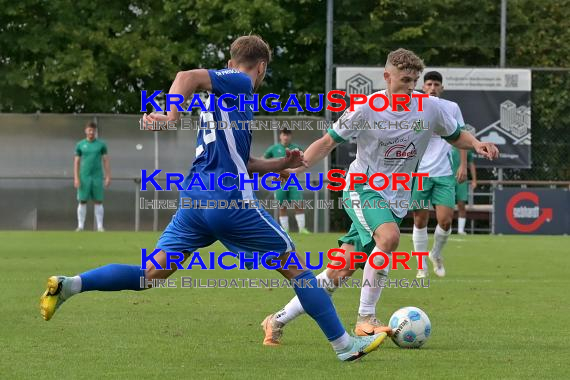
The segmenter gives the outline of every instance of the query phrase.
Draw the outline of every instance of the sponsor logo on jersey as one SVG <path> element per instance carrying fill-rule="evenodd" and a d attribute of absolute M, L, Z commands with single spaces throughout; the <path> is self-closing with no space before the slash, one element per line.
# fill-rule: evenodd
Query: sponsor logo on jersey
<path fill-rule="evenodd" d="M 399 137 L 385 142 L 383 141 L 379 141 L 379 145 L 382 146 L 390 146 L 394 144 L 401 144 L 406 142 L 409 141 L 409 137 L 407 136 L 403 137 Z"/>
<path fill-rule="evenodd" d="M 385 153 L 385 160 L 399 160 L 408 159 L 416 157 L 417 153 L 416 146 L 412 143 L 407 145 L 400 144 L 394 145 L 387 149 Z"/>
<path fill-rule="evenodd" d="M 221 76 L 229 74 L 237 74 L 241 73 L 241 72 L 235 69 L 225 69 L 221 70 L 215 71 L 215 73 L 217 76 Z"/>

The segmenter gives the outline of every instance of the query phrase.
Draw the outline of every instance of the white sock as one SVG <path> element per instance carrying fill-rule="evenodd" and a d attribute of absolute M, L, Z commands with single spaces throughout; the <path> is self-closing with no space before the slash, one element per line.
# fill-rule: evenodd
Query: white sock
<path fill-rule="evenodd" d="M 374 287 L 374 285 L 378 285 L 380 281 L 384 281 L 387 277 L 390 269 L 390 264 L 385 269 L 378 271 L 375 269 L 367 262 L 364 268 L 363 279 L 363 285 L 361 289 L 360 304 L 358 313 L 361 315 L 376 315 L 376 306 L 380 298 L 383 288 L 382 286 L 378 286 Z M 374 263 L 379 266 L 383 264 L 384 260 L 382 256 L 374 256 Z M 377 247 L 375 247 L 373 252 L 383 251 Z M 366 279 L 371 286 L 363 286 Z M 391 262 L 391 253 L 387 254 Z"/>
<path fill-rule="evenodd" d="M 434 235 L 434 242 L 433 247 L 431 251 L 432 256 L 441 256 L 441 252 L 447 241 L 449 236 L 451 233 L 451 228 L 447 231 L 443 230 L 438 224 L 437 226 Z"/>
<path fill-rule="evenodd" d="M 461 233 L 465 232 L 465 230 L 466 218 L 460 217 L 458 219 L 458 232 Z"/>
<path fill-rule="evenodd" d="M 82 282 L 80 276 L 75 276 L 73 277 L 69 277 L 63 282 L 62 291 L 61 295 L 64 300 L 76 294 L 81 292 L 82 284 Z"/>
<path fill-rule="evenodd" d="M 345 333 L 340 337 L 330 342 L 335 352 L 340 353 L 345 352 L 352 347 L 352 340 L 349 334 L 345 331 Z"/>
<path fill-rule="evenodd" d="M 324 270 L 324 271 L 317 275 L 316 278 L 318 282 L 318 285 L 324 289 L 327 293 L 331 297 L 336 290 L 337 286 L 328 275 L 327 270 Z"/>
<path fill-rule="evenodd" d="M 78 228 L 80 229 L 84 229 L 84 227 L 87 211 L 87 205 L 82 203 L 79 203 L 77 209 Z"/>
<path fill-rule="evenodd" d="M 415 225 L 413 228 L 413 235 L 412 237 L 414 249 L 415 252 L 428 252 L 428 233 L 427 226 L 423 228 L 417 228 Z M 427 265 L 426 256 L 422 257 L 423 265 L 423 270 L 427 270 Z M 417 256 L 418 266 L 419 270 L 419 261 L 421 257 Z"/>
<path fill-rule="evenodd" d="M 275 320 L 281 323 L 286 324 L 296 318 L 300 315 L 304 314 L 305 312 L 297 296 L 295 296 L 285 307 L 275 314 Z M 337 288 L 334 284 L 332 288 L 327 285 L 331 283 L 331 280 L 328 276 L 327 269 L 316 276 L 318 285 L 326 291 L 329 296 L 331 296 Z"/>
<path fill-rule="evenodd" d="M 297 296 L 293 297 L 286 306 L 275 314 L 275 320 L 283 324 L 287 324 L 288 323 L 299 316 L 305 313 L 305 312 Z"/>
<path fill-rule="evenodd" d="M 282 227 L 287 231 L 289 230 L 289 225 L 288 216 L 280 216 L 279 219 L 279 221 Z"/>
<path fill-rule="evenodd" d="M 305 214 L 303 213 L 299 213 L 301 214 L 296 214 L 295 216 L 298 226 L 299 230 L 301 230 L 305 228 Z"/>
<path fill-rule="evenodd" d="M 94 207 L 95 216 L 96 216 L 97 229 L 102 229 L 103 227 L 103 220 L 104 212 L 103 205 L 101 204 L 95 204 Z"/>

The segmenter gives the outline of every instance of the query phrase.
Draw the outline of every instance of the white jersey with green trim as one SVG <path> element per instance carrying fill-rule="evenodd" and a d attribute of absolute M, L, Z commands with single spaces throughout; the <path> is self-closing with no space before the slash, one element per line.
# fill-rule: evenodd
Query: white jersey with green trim
<path fill-rule="evenodd" d="M 375 173 L 385 173 L 392 183 L 391 173 L 405 173 L 410 174 L 417 171 L 419 161 L 427 147 L 433 133 L 440 135 L 453 140 L 457 138 L 460 132 L 457 121 L 447 112 L 442 107 L 438 98 L 432 97 L 423 98 L 423 111 L 419 111 L 419 98 L 413 98 L 408 106 L 411 111 L 392 111 L 390 106 L 384 111 L 374 111 L 368 103 L 356 106 L 352 113 L 347 109 L 341 117 L 328 132 L 336 142 L 340 143 L 355 138 L 357 146 L 356 159 L 352 162 L 348 173 L 366 173 L 369 177 Z M 374 190 L 366 183 L 364 190 L 378 191 L 390 206 L 395 215 L 401 218 L 405 216 L 408 210 L 400 201 L 409 202 L 412 190 L 405 190 L 400 184 L 396 190 L 391 190 L 391 183 L 385 190 Z M 383 107 L 385 101 L 381 98 L 374 98 L 374 105 L 377 109 Z M 384 179 L 377 176 L 374 180 L 374 186 L 380 187 L 384 186 Z M 412 189 L 412 179 L 406 184 Z M 385 90 L 376 93 L 381 93 L 385 94 Z"/>
<path fill-rule="evenodd" d="M 423 173 L 429 173 L 429 177 L 438 177 L 454 175 L 452 168 L 452 159 L 451 152 L 452 146 L 438 135 L 434 134 L 431 138 L 419 166 L 418 172 Z M 459 124 L 462 128 L 464 125 L 464 120 L 460 109 L 457 103 L 444 99 L 439 98 L 440 103 L 443 107 Z"/>

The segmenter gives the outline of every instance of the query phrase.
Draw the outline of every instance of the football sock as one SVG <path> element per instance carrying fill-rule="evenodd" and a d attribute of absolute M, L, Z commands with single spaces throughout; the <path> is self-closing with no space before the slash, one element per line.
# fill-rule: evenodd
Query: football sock
<path fill-rule="evenodd" d="M 66 277 L 62 284 L 61 295 L 60 295 L 63 300 L 65 300 L 78 293 L 81 292 L 81 279 L 78 275 L 73 277 Z"/>
<path fill-rule="evenodd" d="M 286 324 L 301 315 L 305 313 L 305 311 L 302 306 L 300 302 L 298 297 L 296 296 L 282 309 L 275 314 L 275 320 L 281 323 Z M 330 297 L 336 289 L 336 285 L 331 288 L 327 285 L 332 283 L 327 274 L 327 269 L 316 276 L 319 286 L 325 290 Z"/>
<path fill-rule="evenodd" d="M 450 229 L 446 231 L 442 229 L 438 224 L 437 226 L 434 235 L 434 242 L 431 254 L 436 257 L 440 256 L 443 248 L 445 245 L 451 232 L 451 227 Z"/>
<path fill-rule="evenodd" d="M 281 323 L 286 324 L 297 317 L 305 312 L 297 296 L 293 297 L 286 306 L 275 314 L 275 320 Z"/>
<path fill-rule="evenodd" d="M 352 348 L 352 344 L 353 342 L 350 336 L 346 331 L 342 336 L 332 341 L 331 340 L 331 344 L 336 353 L 342 353 L 346 352 L 350 349 Z"/>
<path fill-rule="evenodd" d="M 96 216 L 97 229 L 102 229 L 103 227 L 103 223 L 104 209 L 102 204 L 95 204 L 94 207 L 95 216 Z"/>
<path fill-rule="evenodd" d="M 84 227 L 87 211 L 87 205 L 83 203 L 79 203 L 77 209 L 78 228 L 80 229 L 84 229 Z"/>
<path fill-rule="evenodd" d="M 367 261 L 364 268 L 363 275 L 363 285 L 361 289 L 360 304 L 358 313 L 361 315 L 376 315 L 376 306 L 380 298 L 383 288 L 382 286 L 377 286 L 383 284 L 389 273 L 390 265 L 381 270 L 377 270 L 372 267 L 368 261 Z M 383 256 L 374 256 L 374 263 L 378 266 L 382 265 L 384 261 Z M 375 247 L 373 252 L 384 251 L 376 247 Z M 391 253 L 387 253 L 387 254 L 391 262 Z M 365 281 L 369 282 L 364 286 Z"/>
<path fill-rule="evenodd" d="M 296 293 L 303 308 L 317 323 L 330 342 L 332 342 L 342 337 L 346 332 L 337 314 L 331 299 L 323 289 L 318 287 L 316 278 L 311 271 L 306 271 L 294 278 L 293 285 Z M 335 344 L 339 344 L 338 340 Z"/>
<path fill-rule="evenodd" d="M 298 225 L 299 230 L 301 230 L 305 228 L 305 215 L 304 213 L 300 213 L 295 215 L 296 221 Z"/>
<path fill-rule="evenodd" d="M 415 252 L 428 252 L 428 234 L 427 227 L 421 228 L 417 228 L 415 225 L 413 228 L 413 235 L 412 237 L 414 249 Z M 427 270 L 427 262 L 425 257 L 422 257 L 423 265 L 423 270 Z M 419 261 L 421 257 L 417 256 L 418 266 L 419 270 Z"/>
<path fill-rule="evenodd" d="M 327 269 L 326 269 L 318 275 L 316 277 L 319 282 L 320 287 L 324 289 L 327 293 L 331 297 L 336 290 L 337 286 L 332 279 L 328 276 Z"/>
<path fill-rule="evenodd" d="M 288 231 L 289 229 L 289 225 L 288 216 L 280 216 L 279 219 L 279 221 L 284 230 Z"/>
<path fill-rule="evenodd" d="M 141 285 L 141 277 L 145 277 L 145 271 L 136 265 L 118 264 L 110 264 L 85 272 L 79 275 L 81 279 L 81 292 L 91 291 L 95 290 L 102 291 L 139 290 L 142 290 Z"/>
<path fill-rule="evenodd" d="M 465 232 L 465 230 L 466 218 L 460 217 L 458 219 L 458 232 L 461 233 Z"/>

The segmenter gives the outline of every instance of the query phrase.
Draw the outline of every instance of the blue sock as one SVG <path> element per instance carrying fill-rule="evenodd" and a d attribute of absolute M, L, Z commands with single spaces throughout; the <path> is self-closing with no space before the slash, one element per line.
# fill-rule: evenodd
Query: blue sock
<path fill-rule="evenodd" d="M 97 290 L 102 291 L 139 290 L 145 289 L 140 286 L 141 280 L 140 278 L 145 276 L 144 271 L 139 266 L 123 264 L 108 264 L 108 265 L 85 272 L 79 275 L 81 279 L 82 285 L 81 292 Z"/>
<path fill-rule="evenodd" d="M 307 271 L 294 278 L 298 283 L 293 282 L 294 289 L 298 297 L 300 302 L 307 314 L 311 316 L 317 323 L 330 342 L 342 336 L 346 332 L 337 314 L 331 299 L 322 288 L 318 287 L 316 278 L 311 271 Z M 309 284 L 314 287 L 310 289 Z"/>

